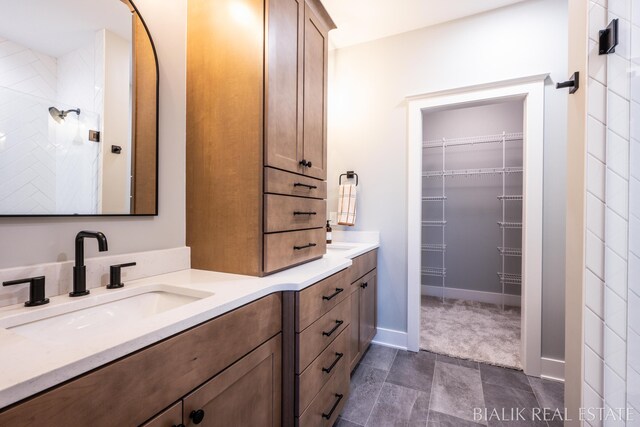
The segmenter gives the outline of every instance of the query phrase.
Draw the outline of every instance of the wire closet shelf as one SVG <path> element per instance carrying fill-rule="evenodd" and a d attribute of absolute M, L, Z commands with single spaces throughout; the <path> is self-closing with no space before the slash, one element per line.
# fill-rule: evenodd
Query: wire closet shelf
<path fill-rule="evenodd" d="M 503 143 L 515 141 L 523 141 L 523 132 L 511 133 L 502 132 L 504 133 L 479 136 L 466 137 L 449 139 L 445 138 L 425 141 L 423 143 L 423 148 L 427 149 L 432 148 L 443 148 L 456 146 L 475 145 L 489 143 Z"/>

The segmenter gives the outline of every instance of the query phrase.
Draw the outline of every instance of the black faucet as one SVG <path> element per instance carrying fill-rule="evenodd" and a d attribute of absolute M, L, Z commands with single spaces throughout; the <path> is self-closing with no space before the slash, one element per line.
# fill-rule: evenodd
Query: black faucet
<path fill-rule="evenodd" d="M 86 267 L 84 264 L 84 238 L 95 238 L 98 242 L 99 251 L 103 252 L 108 250 L 108 246 L 106 237 L 102 232 L 88 231 L 82 231 L 77 234 L 75 241 L 75 265 L 73 268 L 73 291 L 68 294 L 72 297 L 75 297 L 87 295 L 91 292 L 86 289 Z"/>

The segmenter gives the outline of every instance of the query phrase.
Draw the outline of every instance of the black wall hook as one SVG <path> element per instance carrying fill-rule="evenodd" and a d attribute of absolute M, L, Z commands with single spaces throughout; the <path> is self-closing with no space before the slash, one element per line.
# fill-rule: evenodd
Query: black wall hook
<path fill-rule="evenodd" d="M 618 18 L 612 20 L 605 30 L 599 30 L 599 55 L 603 55 L 613 53 L 615 52 L 615 47 L 619 44 L 618 32 Z"/>
<path fill-rule="evenodd" d="M 356 182 L 356 186 L 358 186 L 359 179 L 357 174 L 353 171 L 347 171 L 347 172 L 340 175 L 339 178 L 339 185 L 341 185 L 342 181 L 342 177 L 346 176 L 347 179 L 353 179 L 355 176 Z"/>
<path fill-rule="evenodd" d="M 579 88 L 579 72 L 574 72 L 570 79 L 570 80 L 563 82 L 557 83 L 556 88 L 556 89 L 565 88 L 570 88 L 569 93 L 572 94 L 576 92 Z"/>

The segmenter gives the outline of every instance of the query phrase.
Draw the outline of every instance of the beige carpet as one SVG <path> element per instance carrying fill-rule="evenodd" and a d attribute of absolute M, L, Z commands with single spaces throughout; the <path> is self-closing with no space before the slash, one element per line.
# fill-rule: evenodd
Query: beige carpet
<path fill-rule="evenodd" d="M 428 351 L 454 357 L 516 369 L 522 369 L 520 358 L 520 307 L 507 307 L 503 310 L 500 306 L 470 301 L 447 299 L 444 304 L 440 298 L 422 296 L 421 309 L 421 348 Z"/>

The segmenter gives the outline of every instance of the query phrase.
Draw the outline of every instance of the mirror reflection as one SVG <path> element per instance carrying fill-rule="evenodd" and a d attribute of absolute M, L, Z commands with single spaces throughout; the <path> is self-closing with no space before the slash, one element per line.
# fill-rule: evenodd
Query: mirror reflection
<path fill-rule="evenodd" d="M 126 0 L 24 0 L 18 1 L 0 0 L 0 142 L 0 215 L 44 215 L 157 214 L 157 64 L 152 42 L 142 20 L 133 4 Z"/>

